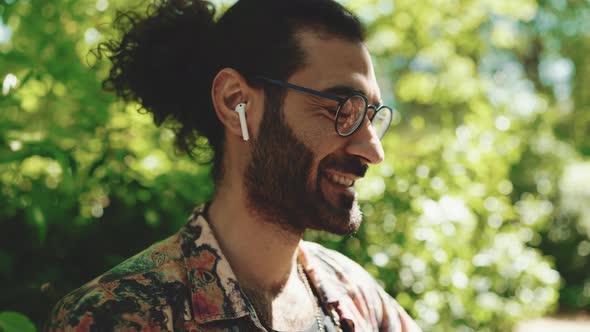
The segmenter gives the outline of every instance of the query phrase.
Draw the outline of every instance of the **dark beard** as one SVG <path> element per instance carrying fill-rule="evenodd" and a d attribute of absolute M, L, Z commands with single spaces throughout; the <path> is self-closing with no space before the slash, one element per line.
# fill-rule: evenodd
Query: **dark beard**
<path fill-rule="evenodd" d="M 247 203 L 250 210 L 265 220 L 278 225 L 287 231 L 303 232 L 306 228 L 325 231 L 340 235 L 350 235 L 358 230 L 362 217 L 356 198 L 345 195 L 339 195 L 337 205 L 330 203 L 323 194 L 320 187 L 321 170 L 329 168 L 344 170 L 362 177 L 368 168 L 355 157 L 338 158 L 329 155 L 321 161 L 315 179 L 311 177 L 314 158 L 314 153 L 296 137 L 293 131 L 285 122 L 282 115 L 282 98 L 275 97 L 268 98 L 257 138 L 251 140 L 252 149 L 250 162 L 245 172 L 244 181 L 247 194 Z"/>

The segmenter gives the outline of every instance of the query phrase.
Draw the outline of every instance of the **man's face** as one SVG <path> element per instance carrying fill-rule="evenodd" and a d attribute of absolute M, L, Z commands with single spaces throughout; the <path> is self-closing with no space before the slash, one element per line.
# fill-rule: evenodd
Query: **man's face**
<path fill-rule="evenodd" d="M 266 108 L 257 135 L 252 141 L 251 159 L 244 176 L 250 209 L 267 220 L 279 223 L 287 229 L 301 231 L 308 228 L 326 231 L 341 235 L 350 234 L 358 230 L 362 218 L 352 182 L 364 176 L 369 164 L 379 163 L 383 158 L 383 150 L 379 140 L 367 119 L 351 137 L 340 137 L 334 129 L 334 115 L 328 110 L 337 108 L 338 102 L 287 89 L 284 100 L 271 97 L 266 102 Z M 362 44 L 337 38 L 321 38 L 315 33 L 301 32 L 300 43 L 306 53 L 306 65 L 289 79 L 290 83 L 325 92 L 336 93 L 345 98 L 348 90 L 362 91 L 369 99 L 370 104 L 379 104 L 379 92 L 368 52 Z"/>

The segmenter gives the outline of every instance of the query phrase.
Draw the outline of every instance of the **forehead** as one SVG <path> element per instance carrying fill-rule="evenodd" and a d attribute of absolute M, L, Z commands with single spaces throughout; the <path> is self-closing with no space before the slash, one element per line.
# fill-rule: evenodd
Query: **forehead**
<path fill-rule="evenodd" d="M 309 31 L 303 31 L 298 34 L 298 41 L 305 54 L 305 63 L 302 69 L 295 73 L 290 80 L 293 84 L 299 84 L 311 88 L 321 90 L 336 86 L 347 86 L 363 92 L 371 102 L 379 102 L 381 97 L 379 89 L 377 84 L 371 59 L 366 46 L 361 42 L 351 41 L 341 38 L 321 34 Z"/>

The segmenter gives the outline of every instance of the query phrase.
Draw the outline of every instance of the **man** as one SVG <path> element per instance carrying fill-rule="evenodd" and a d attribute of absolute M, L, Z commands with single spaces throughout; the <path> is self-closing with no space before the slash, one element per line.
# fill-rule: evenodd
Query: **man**
<path fill-rule="evenodd" d="M 360 266 L 338 253 L 301 239 L 306 228 L 346 235 L 359 229 L 361 215 L 353 186 L 365 173 L 369 164 L 378 164 L 385 157 L 380 141 L 391 120 L 391 109 L 380 104 L 380 94 L 360 23 L 352 14 L 331 0 L 240 0 L 215 23 L 212 5 L 201 1 L 168 1 L 152 7 L 144 18 L 129 12 L 120 16 L 117 26 L 123 29 L 122 39 L 105 45 L 114 66 L 105 84 L 127 100 L 138 101 L 158 122 L 174 121 L 178 146 L 188 152 L 198 150 L 200 137 L 206 137 L 213 150 L 216 190 L 210 203 L 196 210 L 179 233 L 151 247 L 65 297 L 57 305 L 48 324 L 47 330 L 95 330 L 285 331 L 420 331 L 406 313 Z"/>

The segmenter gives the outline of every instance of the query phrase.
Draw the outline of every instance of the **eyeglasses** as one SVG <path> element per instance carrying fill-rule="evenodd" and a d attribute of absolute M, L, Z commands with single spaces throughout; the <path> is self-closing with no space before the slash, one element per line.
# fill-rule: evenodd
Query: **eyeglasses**
<path fill-rule="evenodd" d="M 384 105 L 380 106 L 370 105 L 366 96 L 360 93 L 355 92 L 345 98 L 335 95 L 272 79 L 264 77 L 258 77 L 260 80 L 283 87 L 303 92 L 338 102 L 338 108 L 335 110 L 329 110 L 335 113 L 335 129 L 339 136 L 346 137 L 352 135 L 361 125 L 367 115 L 380 140 L 384 136 L 392 120 L 393 112 L 391 108 Z"/>

